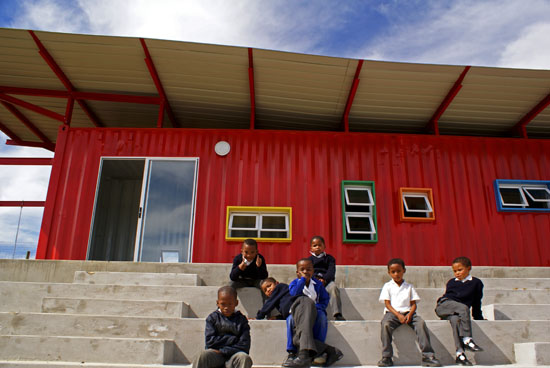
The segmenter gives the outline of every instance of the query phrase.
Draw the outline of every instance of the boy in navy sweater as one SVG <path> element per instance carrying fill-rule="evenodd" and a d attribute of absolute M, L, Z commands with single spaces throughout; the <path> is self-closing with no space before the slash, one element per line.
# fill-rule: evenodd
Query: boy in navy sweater
<path fill-rule="evenodd" d="M 230 274 L 231 282 L 228 284 L 235 289 L 246 287 L 255 287 L 260 289 L 260 281 L 268 277 L 268 273 L 264 257 L 258 253 L 258 247 L 257 242 L 253 239 L 246 239 L 243 243 L 241 249 L 241 253 L 234 257 L 232 268 Z M 264 293 L 261 298 L 265 298 Z"/>
<path fill-rule="evenodd" d="M 223 286 L 218 291 L 217 303 L 218 309 L 212 313 L 206 318 L 205 335 L 205 340 L 206 350 L 194 359 L 192 364 L 192 368 L 215 368 L 219 367 L 242 368 L 251 368 L 252 364 L 252 360 L 248 354 L 250 349 L 251 342 L 250 335 L 250 329 L 247 318 L 240 311 L 235 311 L 235 307 L 238 305 L 237 292 L 231 286 Z"/>
<path fill-rule="evenodd" d="M 286 319 L 290 314 L 290 309 L 294 299 L 290 294 L 288 285 L 284 283 L 278 283 L 273 277 L 269 277 L 261 281 L 260 285 L 262 292 L 266 295 L 267 299 L 261 309 L 257 312 L 256 319 L 260 320 L 266 318 L 275 308 L 281 314 L 274 319 Z"/>
<path fill-rule="evenodd" d="M 313 264 L 315 277 L 322 282 L 330 296 L 329 306 L 330 306 L 335 320 L 344 321 L 345 319 L 342 314 L 342 307 L 340 295 L 340 292 L 335 282 L 336 262 L 333 256 L 325 252 L 326 245 L 323 237 L 318 235 L 312 238 L 310 242 L 310 251 L 311 255 L 309 258 Z"/>
<path fill-rule="evenodd" d="M 470 366 L 473 364 L 465 357 L 464 349 L 477 352 L 484 350 L 473 342 L 472 335 L 470 312 L 470 307 L 472 310 L 472 315 L 475 320 L 483 320 L 481 308 L 481 301 L 483 294 L 483 283 L 477 278 L 471 276 L 470 271 L 472 266 L 470 260 L 466 257 L 459 257 L 453 260 L 452 267 L 455 278 L 448 281 L 444 295 L 438 299 L 435 311 L 439 317 L 450 321 L 453 332 L 456 350 L 456 363 L 461 365 Z"/>

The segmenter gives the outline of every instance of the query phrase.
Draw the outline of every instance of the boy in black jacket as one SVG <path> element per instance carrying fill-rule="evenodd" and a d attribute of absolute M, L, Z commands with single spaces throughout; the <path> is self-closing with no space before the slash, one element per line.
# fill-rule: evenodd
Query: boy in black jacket
<path fill-rule="evenodd" d="M 444 295 L 438 299 L 435 311 L 439 317 L 450 321 L 453 332 L 456 350 L 456 363 L 460 365 L 471 366 L 472 364 L 466 357 L 464 353 L 464 349 L 476 352 L 484 350 L 473 342 L 472 335 L 470 312 L 470 307 L 472 310 L 472 315 L 475 320 L 483 320 L 481 308 L 481 301 L 483 294 L 483 283 L 477 278 L 470 276 L 471 262 L 467 257 L 459 257 L 453 260 L 452 267 L 455 278 L 448 281 Z"/>
<path fill-rule="evenodd" d="M 268 273 L 264 257 L 258 253 L 258 247 L 257 242 L 253 239 L 247 239 L 242 243 L 241 253 L 234 257 L 232 268 L 230 274 L 231 282 L 228 284 L 235 289 L 246 287 L 255 287 L 261 290 L 260 285 L 260 281 L 268 277 Z M 265 299 L 263 292 L 261 297 Z"/>
<path fill-rule="evenodd" d="M 329 304 L 333 314 L 334 319 L 340 321 L 346 321 L 342 314 L 342 305 L 340 296 L 340 292 L 335 282 L 336 262 L 334 257 L 325 252 L 326 245 L 323 237 L 318 235 L 312 238 L 310 242 L 310 250 L 311 256 L 308 258 L 312 261 L 314 268 L 314 276 L 322 282 L 330 296 Z"/>
<path fill-rule="evenodd" d="M 294 300 L 294 299 L 290 294 L 288 284 L 277 282 L 273 277 L 269 277 L 261 281 L 260 285 L 263 292 L 267 298 L 261 309 L 257 312 L 256 319 L 260 320 L 266 318 L 270 314 L 272 310 L 276 309 L 281 314 L 275 319 L 282 319 L 286 320 L 290 313 L 290 308 Z"/>
<path fill-rule="evenodd" d="M 215 368 L 219 367 L 238 368 L 251 368 L 252 364 L 252 360 L 248 354 L 250 349 L 251 342 L 250 335 L 250 329 L 247 318 L 239 311 L 235 311 L 235 307 L 238 305 L 237 292 L 232 288 L 228 286 L 224 286 L 219 289 L 217 303 L 218 309 L 210 314 L 206 319 L 205 334 L 205 340 L 206 350 L 194 359 L 192 365 L 193 368 Z"/>

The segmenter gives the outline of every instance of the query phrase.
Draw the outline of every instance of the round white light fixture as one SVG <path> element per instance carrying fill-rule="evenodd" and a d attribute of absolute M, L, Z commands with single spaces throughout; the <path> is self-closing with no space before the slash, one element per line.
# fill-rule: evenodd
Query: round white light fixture
<path fill-rule="evenodd" d="M 220 156 L 224 156 L 228 154 L 230 151 L 230 145 L 228 142 L 224 141 L 221 141 L 217 142 L 214 149 L 215 149 L 216 154 Z"/>

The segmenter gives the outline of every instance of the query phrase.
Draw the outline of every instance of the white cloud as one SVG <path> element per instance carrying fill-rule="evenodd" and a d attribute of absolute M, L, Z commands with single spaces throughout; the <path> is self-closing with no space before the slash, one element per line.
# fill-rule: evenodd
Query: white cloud
<path fill-rule="evenodd" d="M 526 28 L 519 36 L 516 40 L 507 45 L 503 52 L 498 66 L 523 68 L 544 69 L 550 69 L 550 21 L 548 22 L 535 24 Z"/>
<path fill-rule="evenodd" d="M 512 64 L 517 67 L 537 67 L 548 68 L 548 63 L 540 62 L 523 64 L 524 61 L 535 58 L 541 61 L 547 51 L 540 52 L 545 46 L 548 50 L 548 32 L 544 24 L 548 24 L 548 14 L 550 14 L 550 2 L 546 0 L 532 0 L 528 3 L 512 0 L 491 0 L 487 1 L 466 0 L 451 2 L 427 2 L 417 10 L 414 16 L 400 13 L 397 6 L 385 6 L 382 10 L 392 21 L 392 25 L 385 34 L 366 44 L 359 57 L 412 62 L 491 66 Z M 521 51 L 525 57 L 520 58 Z"/>

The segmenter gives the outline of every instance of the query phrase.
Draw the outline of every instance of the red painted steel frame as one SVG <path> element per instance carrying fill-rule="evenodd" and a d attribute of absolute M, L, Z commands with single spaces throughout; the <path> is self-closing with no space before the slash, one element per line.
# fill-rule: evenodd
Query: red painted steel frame
<path fill-rule="evenodd" d="M 33 31 L 29 29 L 29 33 L 35 42 L 39 49 L 39 53 L 55 74 L 68 91 L 72 93 L 76 91 L 73 85 L 53 58 Z M 83 111 L 89 116 L 93 124 L 97 127 L 103 126 L 97 118 L 97 117 L 91 110 L 84 101 L 79 100 L 78 102 Z"/>
<path fill-rule="evenodd" d="M 359 77 L 362 67 L 364 60 L 360 59 L 358 62 L 351 89 L 350 90 L 344 111 L 343 118 L 344 131 L 349 133 L 349 115 L 353 102 L 360 80 Z"/>
<path fill-rule="evenodd" d="M 462 87 L 462 83 L 471 66 L 466 66 L 463 71 L 450 90 L 430 120 L 425 129 L 429 130 L 433 129 L 435 135 L 439 135 L 439 129 L 438 122 L 440 118 L 445 111 L 452 102 Z"/>
<path fill-rule="evenodd" d="M 14 141 L 19 142 L 21 142 L 21 139 L 13 132 L 6 126 L 2 123 L 0 121 L 0 130 L 10 138 Z"/>
<path fill-rule="evenodd" d="M 0 201 L 0 207 L 44 207 L 45 205 L 45 201 Z"/>
<path fill-rule="evenodd" d="M 540 113 L 550 105 L 550 94 L 549 94 L 541 101 L 530 111 L 514 126 L 513 131 L 519 131 L 520 135 L 524 138 L 528 138 L 526 128 L 529 123 Z"/>
<path fill-rule="evenodd" d="M 52 158 L 43 158 L 23 157 L 8 157 L 4 158 L 0 158 L 0 165 L 51 165 L 52 163 Z"/>
<path fill-rule="evenodd" d="M 63 123 L 65 122 L 65 117 L 62 115 L 55 112 L 27 102 L 16 98 L 11 96 L 0 93 L 0 100 L 13 105 L 17 105 L 24 108 L 28 109 L 39 114 L 41 114 L 55 120 L 59 121 Z M 6 104 L 3 105 L 6 106 Z"/>
<path fill-rule="evenodd" d="M 181 127 L 176 119 L 161 82 L 157 71 L 145 41 L 142 37 L 140 41 L 145 54 L 145 62 L 147 66 L 156 87 L 162 101 L 164 101 L 164 106 L 171 121 L 174 127 Z M 159 110 L 159 116 L 161 113 Z M 159 119 L 160 122 L 160 116 Z"/>
<path fill-rule="evenodd" d="M 254 80 L 253 57 L 253 49 L 248 47 L 248 52 L 249 66 L 248 71 L 249 79 L 250 101 L 250 129 L 255 129 L 255 95 Z"/>
<path fill-rule="evenodd" d="M 45 143 L 41 142 L 35 142 L 19 140 L 7 140 L 5 145 L 15 146 L 34 147 L 39 148 L 43 148 L 48 150 L 53 151 L 55 150 L 55 146 L 49 145 Z"/>
<path fill-rule="evenodd" d="M 14 115 L 29 129 L 44 143 L 49 150 L 54 150 L 55 146 L 40 130 L 36 127 L 16 108 L 12 105 L 1 100 L 0 103 Z M 0 94 L 0 100 L 2 97 Z"/>

